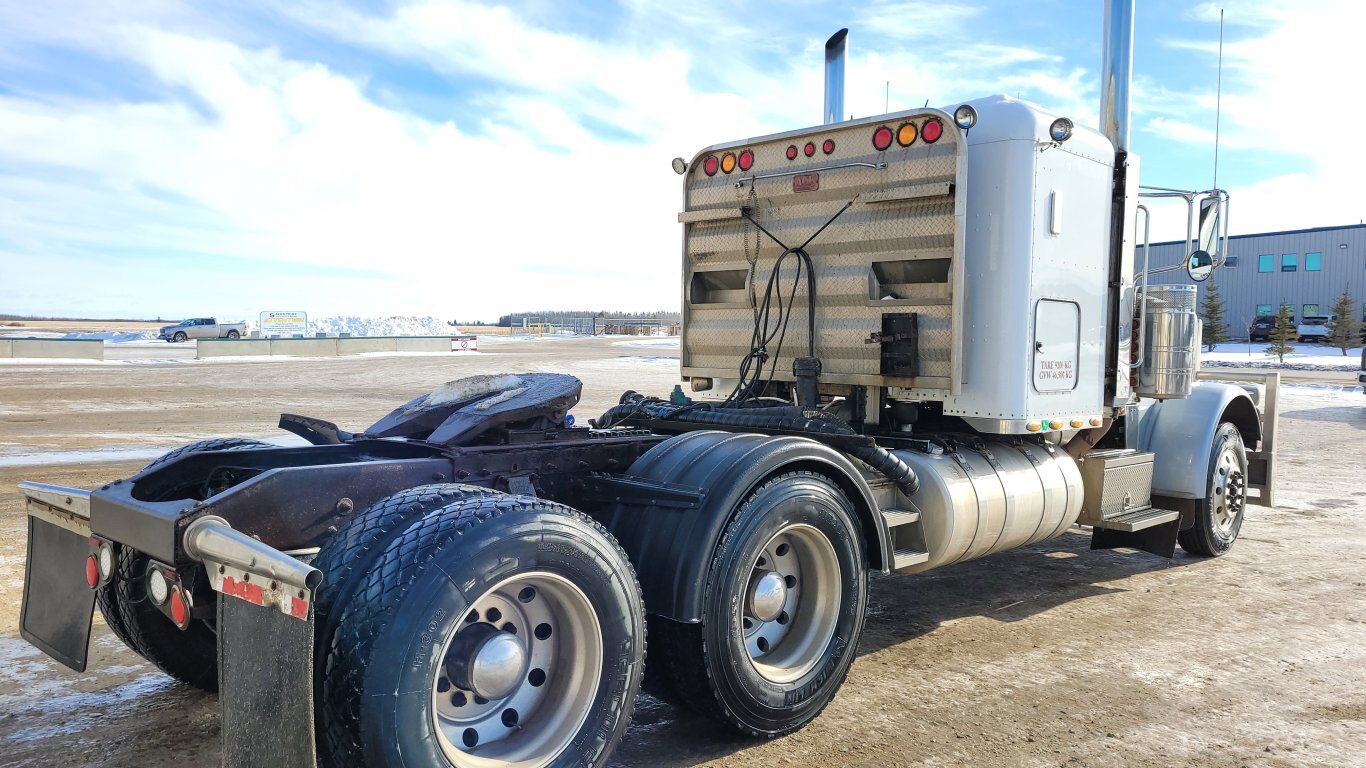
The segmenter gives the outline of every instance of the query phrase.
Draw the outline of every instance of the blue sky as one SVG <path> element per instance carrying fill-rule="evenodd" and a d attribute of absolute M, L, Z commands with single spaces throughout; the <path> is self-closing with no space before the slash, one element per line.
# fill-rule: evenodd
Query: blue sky
<path fill-rule="evenodd" d="M 821 114 L 821 44 L 839 26 L 851 28 L 846 109 L 856 116 L 1004 93 L 1040 103 L 1086 125 L 1096 124 L 1102 2 L 920 2 L 548 2 L 183 2 L 179 0 L 0 0 L 0 313 L 97 316 L 254 315 L 271 309 L 303 309 L 315 314 L 418 314 L 467 319 L 552 307 L 645 310 L 678 306 L 680 182 L 668 162 L 709 144 L 814 124 Z M 1233 233 L 1352 223 L 1366 216 L 1358 182 L 1366 170 L 1355 134 L 1363 116 L 1355 80 L 1366 68 L 1363 4 L 1341 0 L 1202 3 L 1140 0 L 1136 21 L 1133 143 L 1147 184 L 1204 189 L 1212 180 L 1218 8 L 1227 8 L 1220 185 L 1233 190 Z M 1155 219 L 1155 241 L 1182 236 L 1184 215 L 1162 210 Z"/>

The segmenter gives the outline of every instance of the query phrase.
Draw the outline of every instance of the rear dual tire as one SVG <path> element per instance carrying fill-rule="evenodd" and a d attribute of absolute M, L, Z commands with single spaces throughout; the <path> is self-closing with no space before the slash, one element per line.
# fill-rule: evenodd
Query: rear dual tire
<path fill-rule="evenodd" d="M 417 515 L 355 570 L 349 595 L 331 604 L 327 620 L 332 635 L 319 659 L 318 733 L 320 765 L 483 768 L 489 766 L 602 766 L 628 725 L 643 670 L 645 628 L 641 595 L 628 559 L 607 532 L 584 515 L 556 503 L 481 491 Z M 490 661 L 484 650 L 495 645 L 507 653 Z"/>
<path fill-rule="evenodd" d="M 793 471 L 770 480 L 749 494 L 726 530 L 708 572 L 701 623 L 691 625 L 656 619 L 651 626 L 659 660 L 652 667 L 651 690 L 748 735 L 771 738 L 795 731 L 817 717 L 838 691 L 853 661 L 862 630 L 867 596 L 866 556 L 853 505 L 837 485 L 822 475 Z"/>

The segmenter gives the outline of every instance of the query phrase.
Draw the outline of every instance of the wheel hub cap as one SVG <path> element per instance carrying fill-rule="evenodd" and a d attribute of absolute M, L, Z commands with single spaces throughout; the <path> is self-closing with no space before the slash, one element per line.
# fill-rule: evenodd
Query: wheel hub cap
<path fill-rule="evenodd" d="M 787 598 L 787 590 L 784 577 L 773 571 L 766 571 L 753 580 L 750 596 L 750 605 L 751 615 L 760 621 L 767 622 L 776 619 L 781 613 Z"/>
<path fill-rule="evenodd" d="M 504 698 L 520 684 L 526 672 L 527 656 L 525 646 L 516 636 L 500 632 L 489 637 L 479 645 L 469 666 L 469 676 L 472 689 L 476 694 L 491 700 Z"/>

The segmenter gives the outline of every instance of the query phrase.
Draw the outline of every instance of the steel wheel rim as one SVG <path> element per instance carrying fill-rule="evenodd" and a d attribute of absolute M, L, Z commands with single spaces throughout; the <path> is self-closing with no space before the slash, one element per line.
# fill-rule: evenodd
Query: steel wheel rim
<path fill-rule="evenodd" d="M 842 599 L 839 561 L 833 545 L 821 531 L 805 523 L 784 527 L 767 542 L 752 565 L 743 596 L 739 627 L 750 662 L 758 674 L 773 683 L 790 683 L 806 675 L 825 658 L 825 649 L 835 634 Z M 779 612 L 771 619 L 762 618 L 770 611 L 755 610 L 755 602 L 765 609 L 769 597 L 762 589 L 774 573 L 781 576 L 785 588 Z"/>
<path fill-rule="evenodd" d="M 604 655 L 601 625 L 591 602 L 579 587 L 558 574 L 538 570 L 505 579 L 473 601 L 463 620 L 446 638 L 439 657 L 443 660 L 432 683 L 432 709 L 433 729 L 446 759 L 459 768 L 538 768 L 550 764 L 570 745 L 587 718 L 600 683 Z M 525 675 L 512 691 L 498 700 L 487 700 L 449 679 L 445 660 L 461 646 L 456 636 L 478 624 L 490 625 L 521 640 L 526 654 Z"/>
<path fill-rule="evenodd" d="M 1240 518 L 1244 509 L 1246 500 L 1246 479 L 1240 467 L 1236 451 L 1226 447 L 1220 452 L 1212 478 L 1215 493 L 1211 501 L 1214 527 L 1220 532 L 1227 535 L 1232 533 Z"/>

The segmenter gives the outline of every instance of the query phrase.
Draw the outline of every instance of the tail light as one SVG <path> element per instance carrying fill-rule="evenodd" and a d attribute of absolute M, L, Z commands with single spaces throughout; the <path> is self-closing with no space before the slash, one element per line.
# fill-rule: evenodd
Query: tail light
<path fill-rule="evenodd" d="M 796 145 L 789 145 L 786 151 L 786 157 L 790 160 L 794 160 L 798 157 L 799 151 Z"/>
<path fill-rule="evenodd" d="M 928 143 L 934 143 L 942 136 L 943 128 L 942 122 L 937 118 L 930 118 L 924 122 L 920 130 L 922 138 Z"/>
<path fill-rule="evenodd" d="M 808 157 L 814 156 L 816 149 L 814 142 L 807 142 L 803 149 L 804 154 Z"/>
<path fill-rule="evenodd" d="M 703 163 L 703 167 L 705 174 L 709 177 L 714 176 L 719 169 L 719 160 L 714 156 L 708 156 Z"/>
<path fill-rule="evenodd" d="M 174 585 L 169 596 L 169 615 L 173 622 L 182 630 L 187 628 L 190 620 L 191 607 L 189 595 L 178 585 Z"/>
<path fill-rule="evenodd" d="M 89 541 L 91 552 L 85 563 L 85 573 L 87 584 L 93 589 L 103 586 L 112 578 L 114 565 L 114 558 L 111 541 L 98 536 L 90 536 Z"/>
<path fill-rule="evenodd" d="M 827 155 L 832 154 L 834 151 L 836 146 L 833 139 L 827 139 L 823 142 L 822 151 Z"/>
<path fill-rule="evenodd" d="M 885 126 L 880 126 L 875 131 L 872 138 L 872 144 L 876 150 L 881 151 L 888 149 L 892 143 L 893 137 L 893 133 L 891 129 Z"/>
<path fill-rule="evenodd" d="M 754 159 L 754 155 L 752 151 L 747 149 L 742 151 L 738 156 L 738 166 L 741 171 L 748 171 L 753 165 Z"/>

